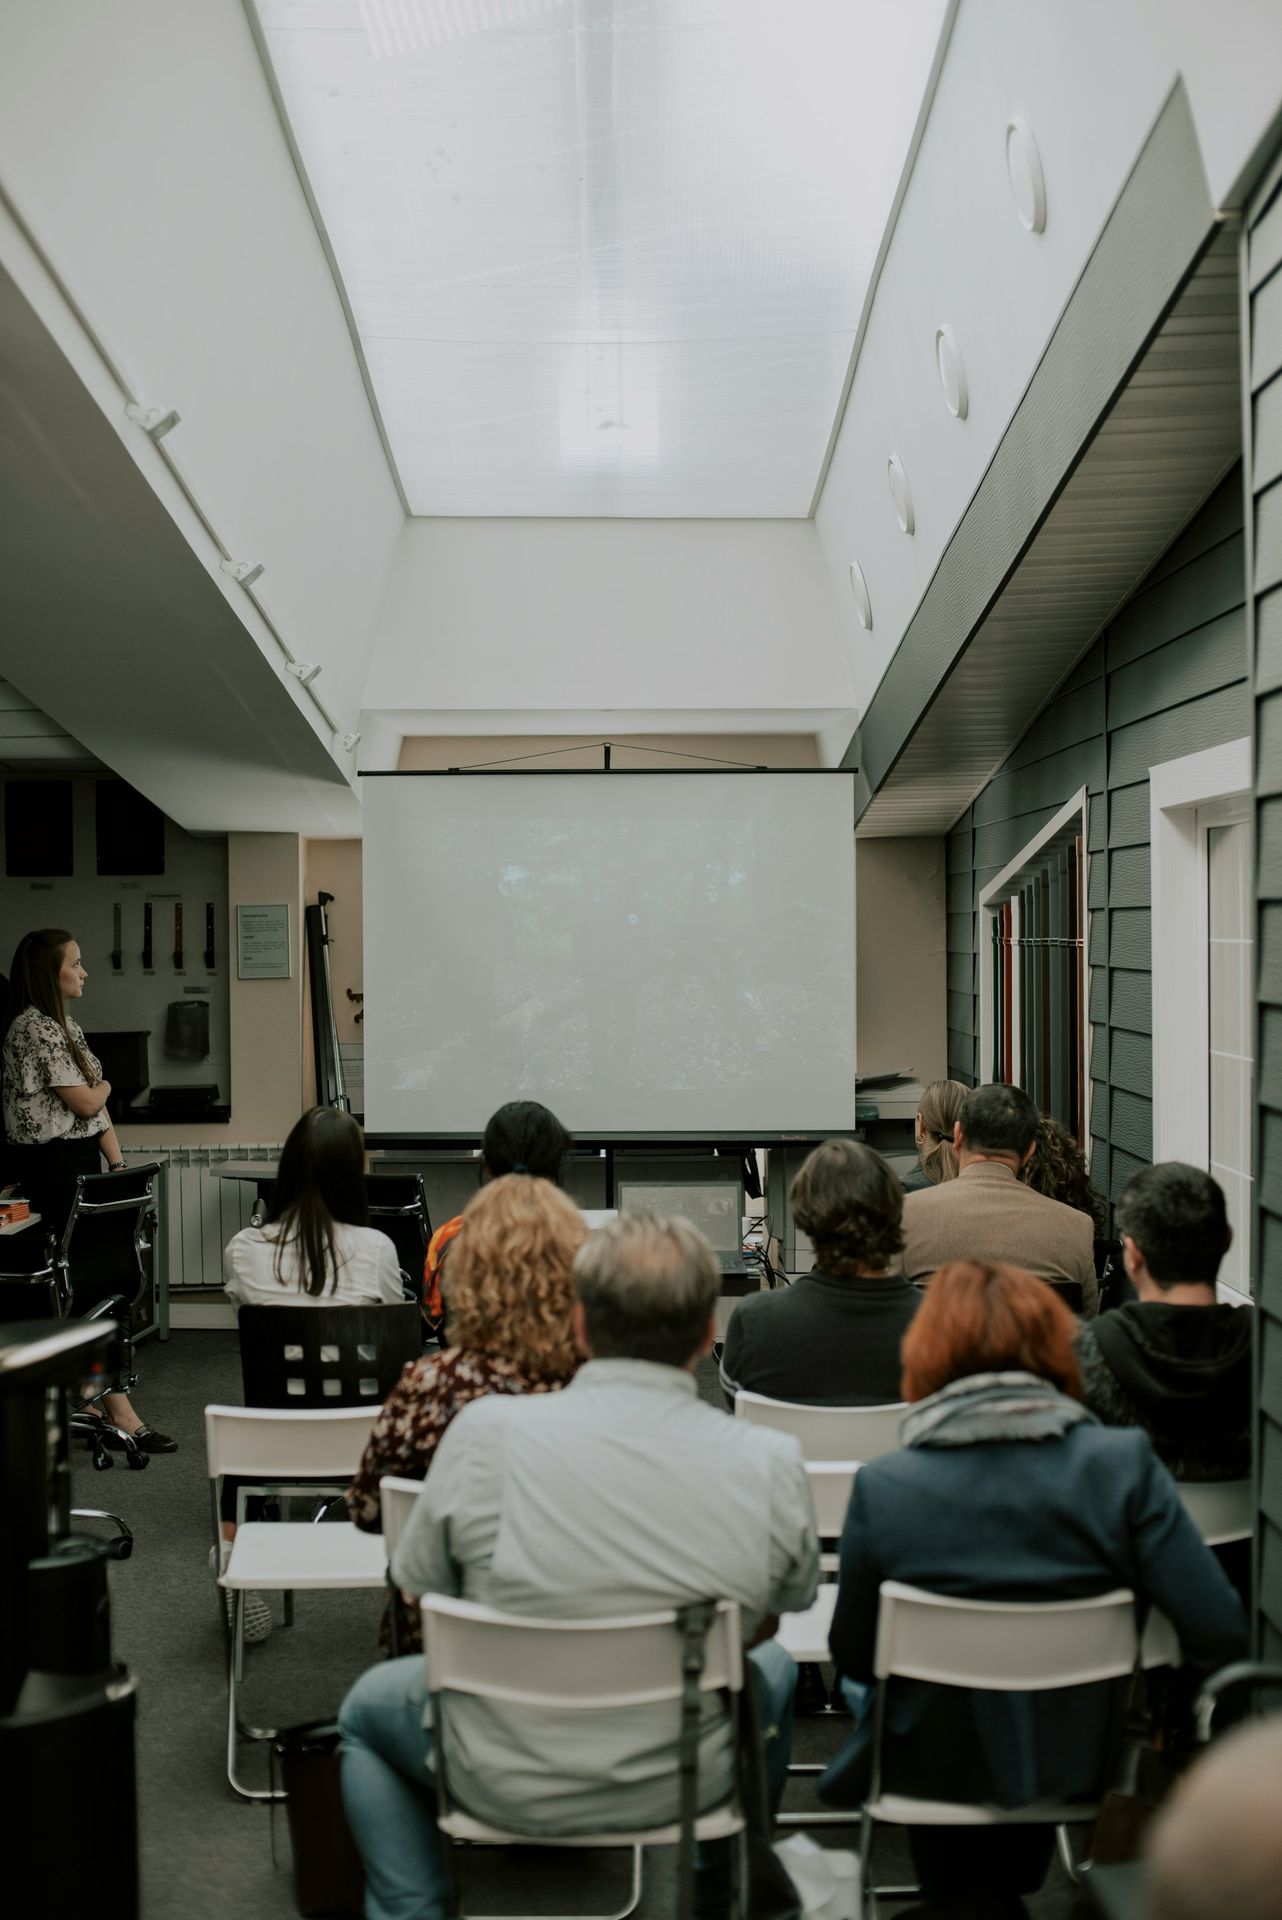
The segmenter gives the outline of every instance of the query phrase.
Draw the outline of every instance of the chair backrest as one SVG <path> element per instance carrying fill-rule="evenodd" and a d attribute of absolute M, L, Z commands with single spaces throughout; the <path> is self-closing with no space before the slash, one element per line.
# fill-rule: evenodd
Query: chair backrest
<path fill-rule="evenodd" d="M 360 1463 L 377 1407 L 335 1408 L 327 1411 L 248 1408 L 212 1405 L 205 1409 L 208 1474 L 212 1480 L 231 1473 L 246 1479 L 288 1479 L 293 1477 L 351 1479 Z"/>
<path fill-rule="evenodd" d="M 422 1490 L 423 1482 L 395 1476 L 385 1476 L 380 1479 L 379 1486 L 382 1528 L 387 1554 L 390 1560 L 403 1534 L 417 1499 Z"/>
<path fill-rule="evenodd" d="M 239 1313 L 242 1377 L 246 1405 L 259 1408 L 332 1408 L 342 1406 L 379 1406 L 399 1379 L 403 1368 L 421 1353 L 421 1323 L 417 1305 L 411 1302 L 398 1304 L 243 1306 Z"/>
<path fill-rule="evenodd" d="M 154 1219 L 154 1184 L 161 1170 L 158 1162 L 138 1162 L 117 1173 L 80 1176 L 60 1247 L 77 1309 L 115 1293 L 132 1303 L 140 1296 L 148 1276 L 140 1258 Z"/>
<path fill-rule="evenodd" d="M 430 1594 L 421 1603 L 428 1676 L 431 1693 L 451 1692 L 535 1707 L 606 1711 L 681 1699 L 683 1642 L 674 1610 L 625 1617 L 565 1620 L 516 1617 L 461 1600 Z M 736 1602 L 719 1601 L 706 1641 L 701 1690 L 739 1692 L 744 1684 L 739 1608 Z"/>
<path fill-rule="evenodd" d="M 837 1539 L 842 1532 L 859 1463 L 852 1461 L 806 1461 L 806 1471 L 815 1507 L 818 1532 L 821 1539 Z"/>
<path fill-rule="evenodd" d="M 396 1248 L 399 1265 L 420 1287 L 431 1233 L 431 1225 L 423 1176 L 419 1174 L 397 1174 L 370 1172 L 366 1178 L 370 1224 L 390 1238 Z"/>
<path fill-rule="evenodd" d="M 1216 1546 L 1251 1538 L 1254 1528 L 1255 1503 L 1253 1497 L 1253 1483 L 1249 1478 L 1235 1481 L 1178 1483 L 1179 1496 L 1208 1546 Z"/>
<path fill-rule="evenodd" d="M 1065 1602 L 1004 1603 L 941 1595 L 889 1580 L 881 1585 L 874 1671 L 879 1679 L 896 1676 L 945 1685 L 991 1691 L 1043 1691 L 1123 1677 L 1134 1671 L 1138 1648 L 1136 1602 L 1129 1588 Z"/>
<path fill-rule="evenodd" d="M 735 1399 L 735 1417 L 796 1435 L 800 1440 L 807 1461 L 865 1462 L 899 1450 L 901 1420 L 908 1407 L 905 1402 L 863 1407 L 814 1406 L 776 1400 L 741 1389 Z"/>
<path fill-rule="evenodd" d="M 1084 1290 L 1081 1282 L 1049 1278 L 1044 1277 L 1046 1285 L 1054 1291 L 1074 1315 L 1081 1317 L 1084 1305 Z"/>

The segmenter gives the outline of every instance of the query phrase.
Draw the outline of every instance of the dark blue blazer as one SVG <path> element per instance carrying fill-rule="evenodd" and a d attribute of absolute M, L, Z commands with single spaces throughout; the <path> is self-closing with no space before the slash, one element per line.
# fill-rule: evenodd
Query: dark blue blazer
<path fill-rule="evenodd" d="M 831 1651 L 841 1674 L 864 1682 L 872 1680 L 880 1583 L 888 1578 L 947 1595 L 1014 1601 L 1066 1600 L 1128 1586 L 1171 1618 L 1189 1664 L 1210 1670 L 1246 1652 L 1247 1628 L 1240 1600 L 1188 1516 L 1173 1481 L 1143 1432 L 1082 1422 L 1055 1439 L 907 1449 L 866 1464 L 857 1475 L 841 1542 L 839 1589 L 831 1635 Z M 1116 1726 L 1117 1688 L 1110 1682 L 1041 1695 L 977 1693 L 894 1679 L 887 1696 L 883 1788 L 1016 1807 L 1045 1796 L 1090 1797 L 1105 1783 Z M 872 1713 L 823 1780 L 826 1797 L 849 1804 L 867 1792 Z"/>

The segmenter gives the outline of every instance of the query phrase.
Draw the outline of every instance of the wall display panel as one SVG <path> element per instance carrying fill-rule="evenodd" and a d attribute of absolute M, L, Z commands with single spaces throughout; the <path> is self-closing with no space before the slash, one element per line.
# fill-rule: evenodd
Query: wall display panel
<path fill-rule="evenodd" d="M 854 861 L 852 776 L 838 773 L 608 774 L 373 775 L 364 782 L 366 1123 L 373 1132 L 444 1136 L 479 1133 L 495 1107 L 516 1097 L 544 1100 L 577 1135 L 755 1138 L 786 1132 L 840 1130 L 854 1126 Z"/>

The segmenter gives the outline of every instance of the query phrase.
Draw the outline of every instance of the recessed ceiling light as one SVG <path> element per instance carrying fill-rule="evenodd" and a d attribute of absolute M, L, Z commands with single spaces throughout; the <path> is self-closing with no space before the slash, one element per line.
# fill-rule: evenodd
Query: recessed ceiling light
<path fill-rule="evenodd" d="M 896 453 L 889 458 L 887 468 L 889 489 L 897 518 L 902 531 L 911 536 L 915 530 L 915 514 L 911 489 L 900 457 Z"/>
<path fill-rule="evenodd" d="M 873 618 L 870 598 L 867 586 L 862 570 L 856 561 L 851 561 L 849 568 L 850 581 L 855 602 L 857 616 L 862 627 L 867 631 L 871 631 L 873 626 Z"/>
<path fill-rule="evenodd" d="M 1046 222 L 1046 190 L 1044 173 L 1035 139 L 1029 127 L 1022 117 L 1015 115 L 1008 124 L 1006 132 L 1006 157 L 1009 180 L 1019 219 L 1026 230 L 1038 235 L 1044 231 Z"/>
<path fill-rule="evenodd" d="M 958 419 L 965 420 L 968 414 L 969 400 L 967 380 L 961 353 L 951 328 L 945 324 L 938 328 L 935 338 L 935 347 L 938 371 L 948 410 Z"/>

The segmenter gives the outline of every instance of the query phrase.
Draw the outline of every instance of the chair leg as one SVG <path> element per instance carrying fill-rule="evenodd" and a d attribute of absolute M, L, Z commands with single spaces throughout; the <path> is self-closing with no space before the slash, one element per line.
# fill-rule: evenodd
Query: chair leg
<path fill-rule="evenodd" d="M 234 1592 L 230 1653 L 228 1663 L 227 1744 L 227 1778 L 232 1790 L 238 1797 L 251 1801 L 273 1801 L 286 1799 L 284 1790 L 250 1788 L 243 1783 L 237 1772 L 237 1741 L 241 1731 L 238 1709 L 244 1639 L 244 1589 Z M 269 1733 L 245 1729 L 246 1738 L 259 1739 L 272 1737 Z"/>
<path fill-rule="evenodd" d="M 1074 1856 L 1069 1830 L 1064 1824 L 1056 1827 L 1056 1843 L 1060 1859 L 1073 1885 L 1079 1885 L 1083 1882 L 1084 1871 L 1089 1865 L 1089 1861 L 1079 1863 Z"/>
<path fill-rule="evenodd" d="M 283 1625 L 288 1628 L 294 1626 L 294 1591 L 286 1589 L 283 1593 Z"/>

